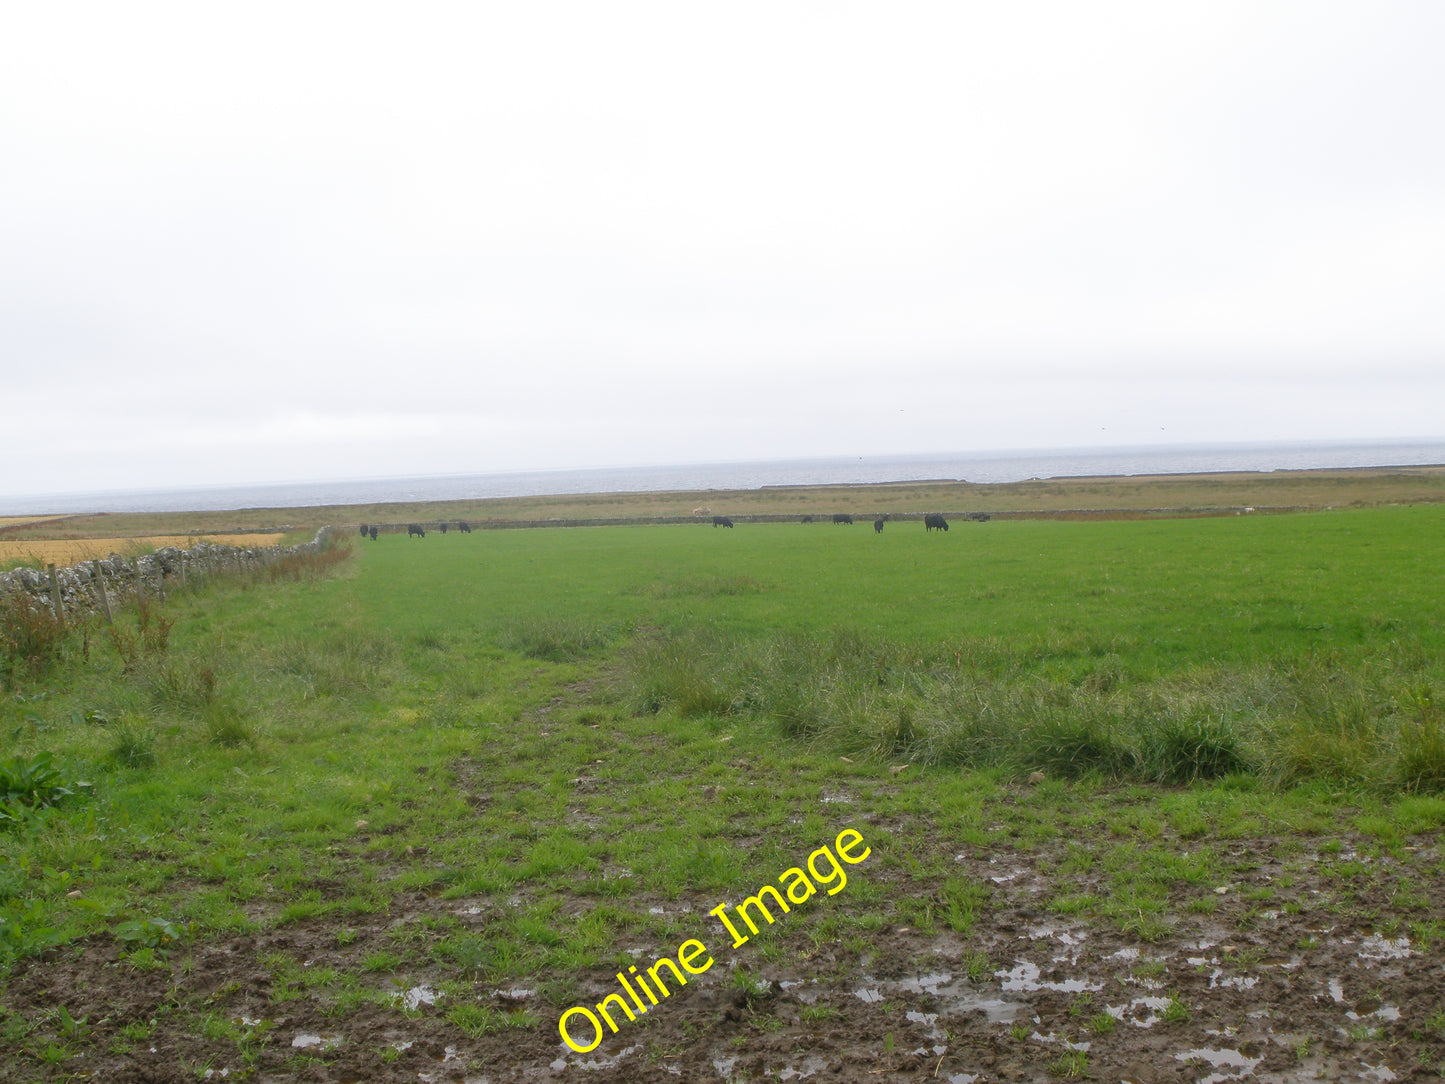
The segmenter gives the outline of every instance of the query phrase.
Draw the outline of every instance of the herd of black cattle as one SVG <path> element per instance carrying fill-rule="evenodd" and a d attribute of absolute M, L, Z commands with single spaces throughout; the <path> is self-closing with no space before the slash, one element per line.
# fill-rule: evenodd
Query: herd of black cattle
<path fill-rule="evenodd" d="M 359 531 L 361 537 L 376 541 L 381 529 L 376 525 L 360 524 Z M 407 524 L 407 537 L 425 537 L 426 531 L 422 525 L 415 523 Z M 457 528 L 462 533 L 471 533 L 472 527 L 465 521 L 457 521 Z M 437 525 L 437 529 L 443 534 L 447 533 L 450 525 L 448 521 L 442 521 Z"/>
<path fill-rule="evenodd" d="M 926 531 L 940 530 L 946 532 L 950 529 L 948 523 L 941 513 L 928 513 L 923 520 Z M 377 525 L 361 524 L 359 529 L 361 537 L 377 541 L 380 529 Z M 854 519 L 851 514 L 840 513 L 831 515 L 832 525 L 853 525 Z M 422 524 L 412 523 L 407 525 L 407 537 L 425 537 L 426 532 Z M 731 517 L 714 515 L 711 521 L 713 527 L 734 528 Z M 881 534 L 889 517 L 886 513 L 876 517 L 873 523 L 875 533 Z M 976 512 L 969 515 L 969 519 L 982 522 L 990 519 L 989 514 Z M 457 529 L 463 533 L 471 533 L 472 527 L 465 521 L 457 521 Z M 443 534 L 447 533 L 450 523 L 442 520 L 436 528 Z M 800 518 L 803 524 L 815 522 L 813 515 L 805 515 Z"/>

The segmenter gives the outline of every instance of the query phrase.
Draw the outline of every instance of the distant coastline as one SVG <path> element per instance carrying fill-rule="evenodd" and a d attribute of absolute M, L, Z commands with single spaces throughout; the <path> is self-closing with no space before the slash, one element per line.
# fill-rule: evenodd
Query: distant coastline
<path fill-rule="evenodd" d="M 755 489 L 789 486 L 940 482 L 1003 483 L 1054 478 L 1105 477 L 1445 465 L 1445 439 L 1406 441 L 1230 444 L 825 458 L 663 466 L 468 474 L 196 488 L 12 496 L 0 494 L 0 514 L 150 513 L 377 504 L 620 492 L 659 492 Z"/>

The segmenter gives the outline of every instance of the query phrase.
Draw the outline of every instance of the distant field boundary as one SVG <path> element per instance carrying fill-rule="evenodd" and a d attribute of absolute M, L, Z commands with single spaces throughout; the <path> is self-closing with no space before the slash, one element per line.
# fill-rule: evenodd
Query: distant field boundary
<path fill-rule="evenodd" d="M 43 525 L 47 528 L 52 528 L 68 520 L 79 518 L 65 513 L 55 515 L 42 515 L 10 516 L 0 517 L 0 538 L 23 531 L 27 528 Z"/>
<path fill-rule="evenodd" d="M 1167 507 L 1137 509 L 981 510 L 944 510 L 940 513 L 951 523 L 975 523 L 993 520 L 1144 520 L 1166 518 L 1201 518 L 1313 512 L 1326 510 L 1317 505 L 1263 507 L 1250 506 L 1189 508 Z M 679 525 L 712 527 L 712 515 L 585 517 L 564 517 L 529 519 L 466 519 L 471 530 L 504 530 L 550 528 Z M 726 515 L 735 524 L 804 523 L 804 516 L 797 514 L 731 512 Z M 927 513 L 890 513 L 885 516 L 887 524 L 922 523 Z M 406 534 L 410 523 L 400 522 L 388 523 L 376 522 L 379 533 Z M 832 526 L 830 513 L 816 513 L 806 525 L 825 527 Z M 851 512 L 855 526 L 872 526 L 875 514 Z M 429 532 L 438 529 L 439 520 L 421 520 L 420 525 Z M 450 530 L 455 531 L 456 520 L 447 520 Z"/>

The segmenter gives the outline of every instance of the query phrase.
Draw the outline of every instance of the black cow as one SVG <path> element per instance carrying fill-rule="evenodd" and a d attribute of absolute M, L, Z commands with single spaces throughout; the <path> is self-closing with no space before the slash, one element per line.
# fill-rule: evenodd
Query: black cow
<path fill-rule="evenodd" d="M 835 525 L 843 524 L 852 525 L 853 521 L 851 514 L 832 514 L 832 523 Z"/>
<path fill-rule="evenodd" d="M 369 536 L 370 540 L 375 541 L 378 539 L 378 527 L 374 525 L 369 527 Z"/>
<path fill-rule="evenodd" d="M 813 521 L 813 515 L 803 515 L 800 521 L 804 524 L 811 524 Z"/>
<path fill-rule="evenodd" d="M 360 525 L 360 534 L 364 539 L 368 534 L 368 526 L 364 524 Z"/>
<path fill-rule="evenodd" d="M 733 528 L 734 524 L 730 518 L 725 516 L 712 516 L 712 524 L 714 528 L 718 527 Z"/>
<path fill-rule="evenodd" d="M 873 525 L 874 527 L 875 533 L 880 534 L 884 531 L 884 518 L 880 517 L 875 520 Z"/>
<path fill-rule="evenodd" d="M 466 521 L 459 521 L 458 526 L 460 533 L 471 533 L 471 529 L 469 525 Z"/>
<path fill-rule="evenodd" d="M 448 523 L 444 521 L 439 524 L 440 533 L 446 534 L 448 530 Z"/>
<path fill-rule="evenodd" d="M 415 536 L 425 538 L 425 530 L 418 524 L 413 523 L 408 525 L 408 537 Z"/>
<path fill-rule="evenodd" d="M 925 514 L 924 522 L 926 531 L 931 531 L 935 529 L 941 530 L 945 532 L 949 531 L 949 525 L 941 514 L 935 513 Z"/>

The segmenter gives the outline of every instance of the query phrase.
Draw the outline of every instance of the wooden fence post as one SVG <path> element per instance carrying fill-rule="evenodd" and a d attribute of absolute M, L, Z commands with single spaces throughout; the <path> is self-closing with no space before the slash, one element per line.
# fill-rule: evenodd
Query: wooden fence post
<path fill-rule="evenodd" d="M 64 625 L 64 611 L 56 569 L 52 562 L 47 565 L 49 583 L 52 605 L 56 622 L 60 625 Z"/>
<path fill-rule="evenodd" d="M 92 570 L 103 615 L 108 625 L 113 623 L 113 618 L 106 590 L 104 579 L 100 562 L 97 560 L 92 562 Z"/>

